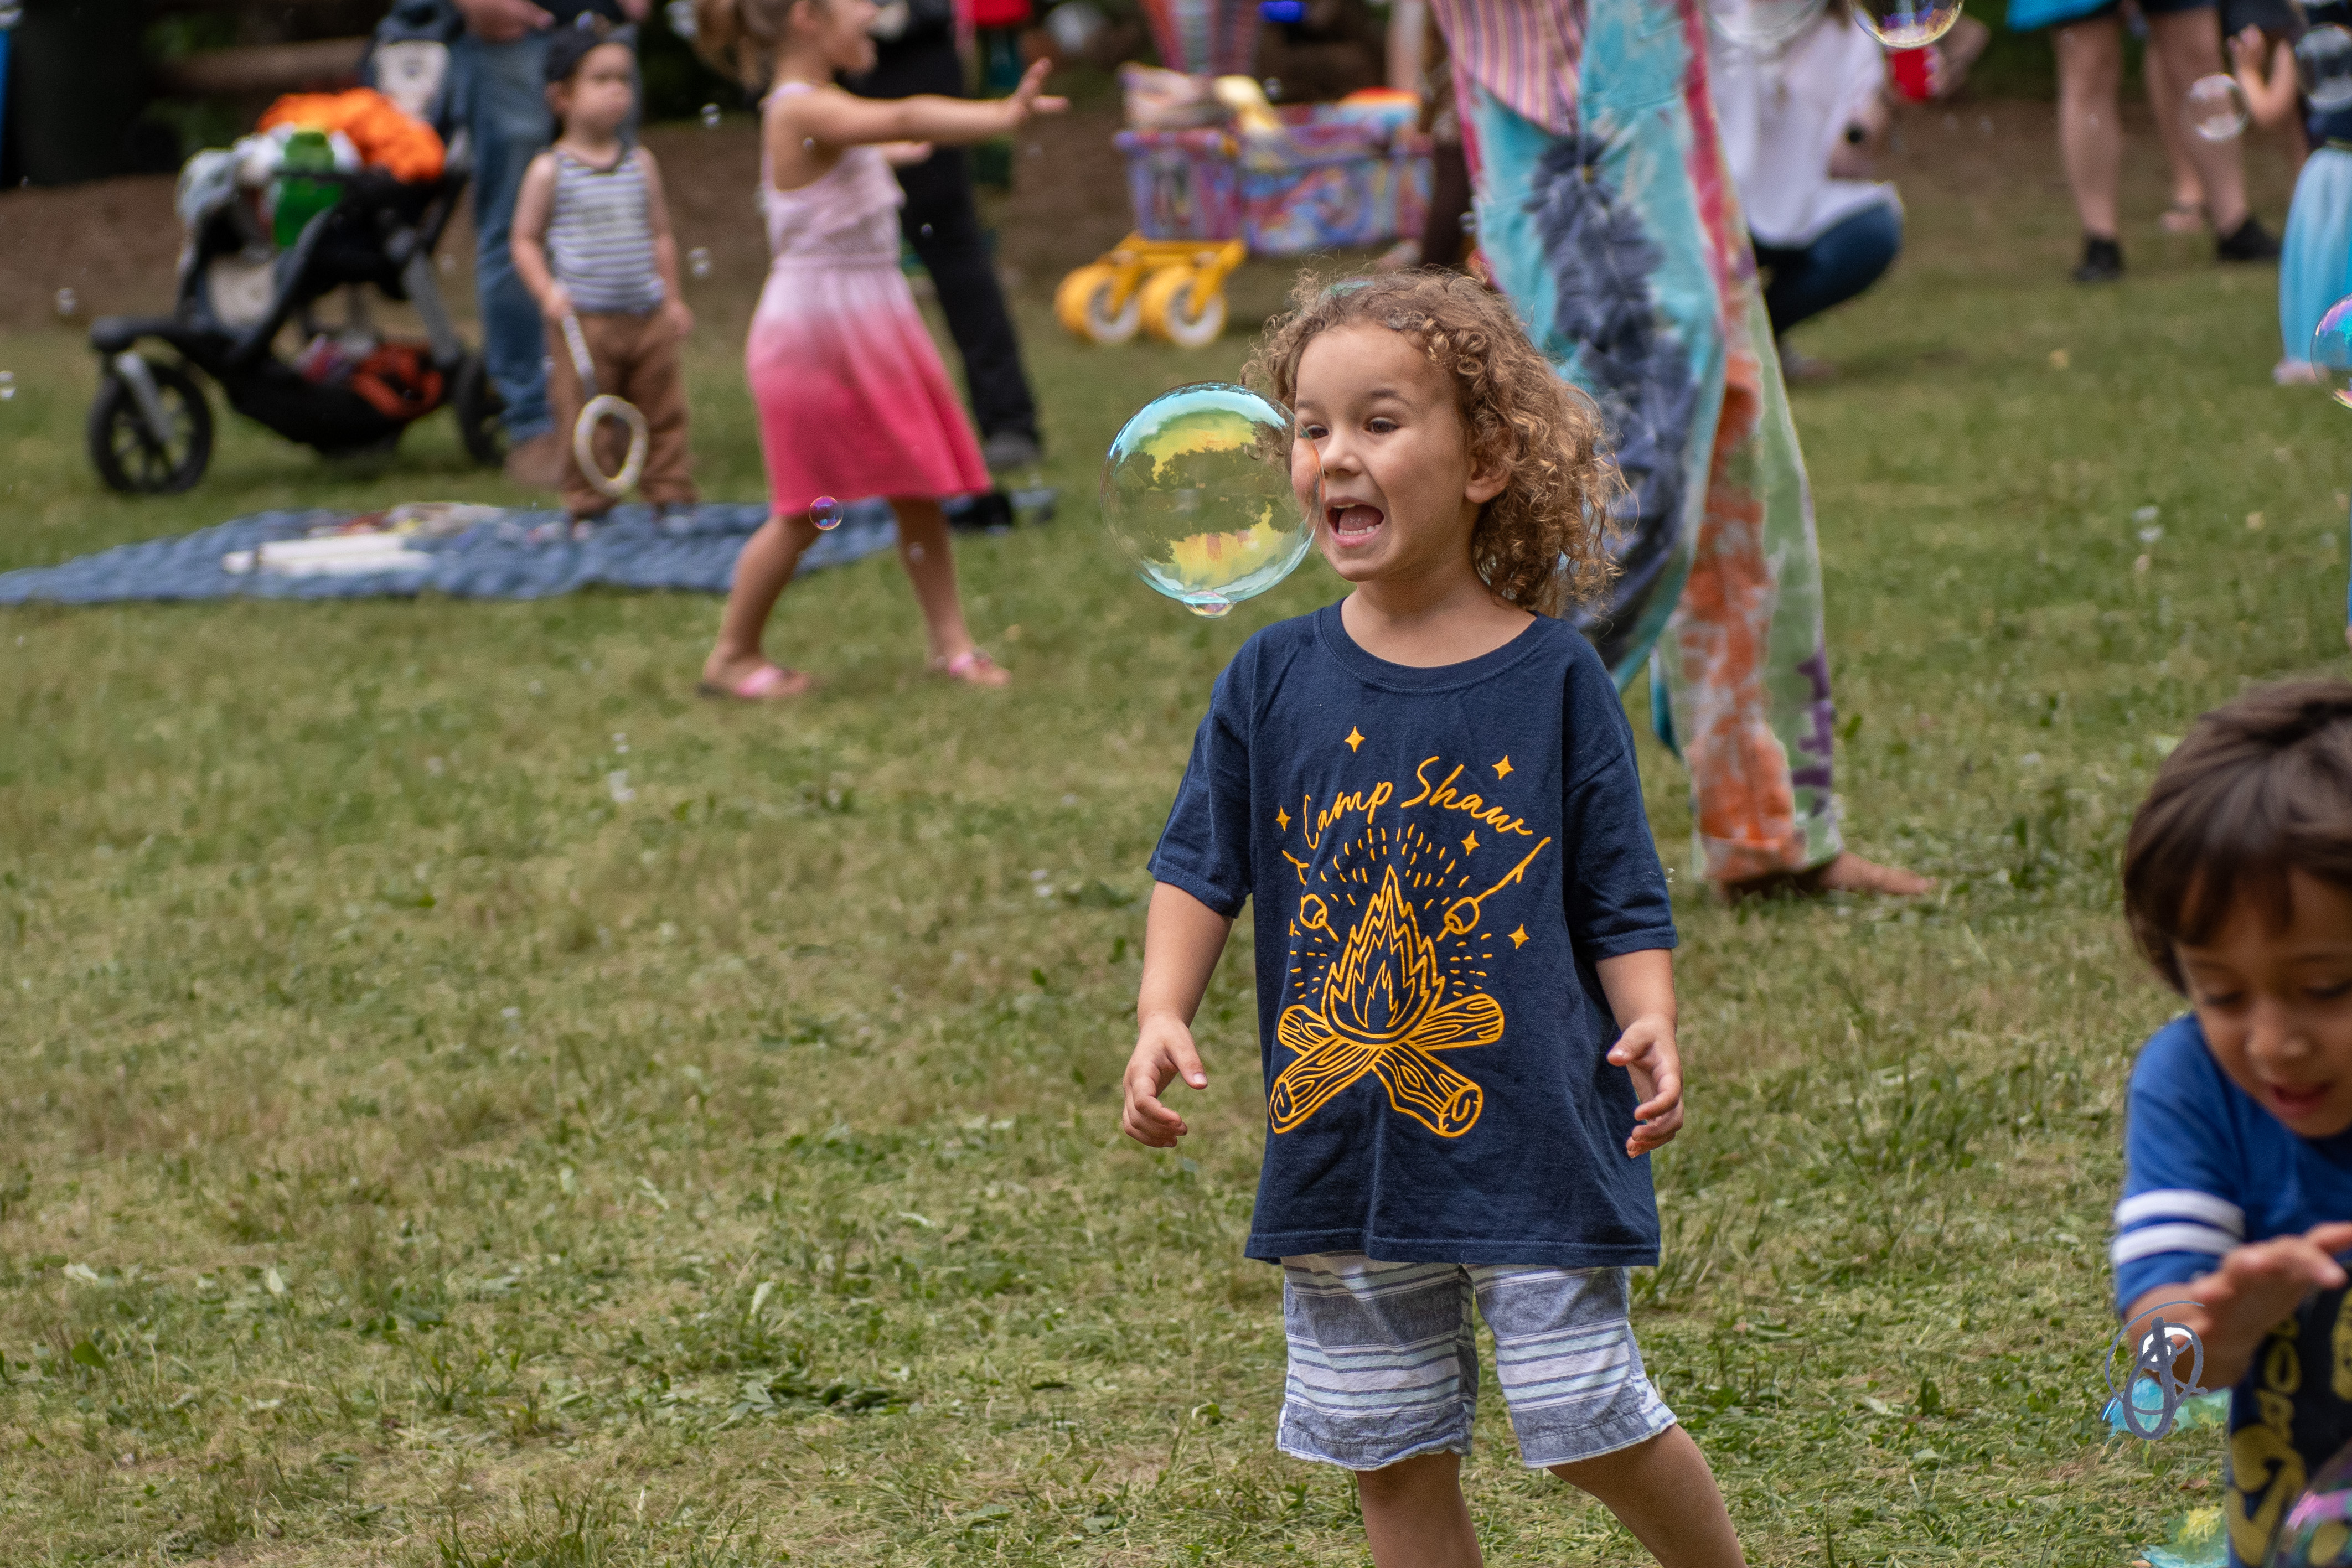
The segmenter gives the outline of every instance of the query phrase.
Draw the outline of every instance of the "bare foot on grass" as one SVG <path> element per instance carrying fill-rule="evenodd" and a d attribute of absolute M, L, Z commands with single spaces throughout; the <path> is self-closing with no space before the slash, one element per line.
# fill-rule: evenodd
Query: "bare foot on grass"
<path fill-rule="evenodd" d="M 1821 865 L 1798 873 L 1780 873 L 1720 884 L 1727 902 L 1737 904 L 1749 898 L 1778 895 L 1811 897 L 1838 892 L 1902 897 L 1921 896 L 1935 889 L 1933 881 L 1901 867 L 1881 865 L 1847 850 Z"/>

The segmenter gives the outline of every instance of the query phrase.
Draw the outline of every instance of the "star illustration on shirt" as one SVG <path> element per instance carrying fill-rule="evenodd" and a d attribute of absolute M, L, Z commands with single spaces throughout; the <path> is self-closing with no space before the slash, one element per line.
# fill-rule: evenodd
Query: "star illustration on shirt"
<path fill-rule="evenodd" d="M 1523 946 L 1529 938 L 1523 923 L 1507 935 L 1516 948 Z"/>
<path fill-rule="evenodd" d="M 1507 754 L 1501 760 L 1492 766 L 1498 780 L 1507 778 L 1514 769 Z"/>
<path fill-rule="evenodd" d="M 1365 738 L 1356 727 L 1351 725 L 1350 733 L 1343 739 L 1352 753 L 1358 750 Z"/>
<path fill-rule="evenodd" d="M 1478 841 L 1475 833 L 1473 831 L 1465 835 L 1462 842 L 1465 853 L 1474 852 L 1478 846 Z"/>
<path fill-rule="evenodd" d="M 1286 831 L 1290 820 L 1287 815 L 1286 809 L 1278 809 L 1276 819 L 1280 829 Z"/>

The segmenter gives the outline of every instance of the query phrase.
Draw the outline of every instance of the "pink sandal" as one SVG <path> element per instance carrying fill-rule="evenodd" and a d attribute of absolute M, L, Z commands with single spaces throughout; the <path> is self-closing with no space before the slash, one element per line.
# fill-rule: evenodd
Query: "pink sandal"
<path fill-rule="evenodd" d="M 699 695 L 751 703 L 783 701 L 804 695 L 815 683 L 804 673 L 765 663 L 730 685 L 698 680 L 697 689 Z"/>
<path fill-rule="evenodd" d="M 991 688 L 1001 687 L 1009 681 L 1010 675 L 982 650 L 975 647 L 949 658 L 933 658 L 932 664 L 934 671 L 954 680 L 979 686 Z"/>

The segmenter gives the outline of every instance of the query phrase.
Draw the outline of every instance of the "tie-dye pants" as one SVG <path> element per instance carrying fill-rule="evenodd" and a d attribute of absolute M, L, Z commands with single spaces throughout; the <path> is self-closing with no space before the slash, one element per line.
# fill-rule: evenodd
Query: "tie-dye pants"
<path fill-rule="evenodd" d="M 1605 603 L 1578 614 L 1622 687 L 1648 665 L 1655 727 L 1684 758 L 1693 778 L 1696 834 L 1704 874 L 1719 883 L 1814 867 L 1842 847 L 1832 783 L 1833 716 L 1822 627 L 1821 572 L 1809 492 L 1742 218 L 1720 144 L 1706 82 L 1703 0 L 1593 0 L 1580 78 L 1580 131 L 1562 136 L 1534 124 L 1465 81 L 1459 95 L 1475 183 L 1478 243 L 1490 269 L 1549 359 L 1601 405 L 1629 489 L 1617 559 L 1622 570 Z"/>

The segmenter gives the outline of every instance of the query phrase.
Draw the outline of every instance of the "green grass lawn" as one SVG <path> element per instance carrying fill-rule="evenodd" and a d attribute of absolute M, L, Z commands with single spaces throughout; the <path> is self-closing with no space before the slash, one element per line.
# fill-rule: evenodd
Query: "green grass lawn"
<path fill-rule="evenodd" d="M 0 613 L 0 1561 L 465 1564 L 1365 1562 L 1347 1478 L 1273 1453 L 1283 1358 L 1276 1270 L 1241 1259 L 1262 1132 L 1244 926 L 1202 1015 L 1213 1082 L 1181 1155 L 1150 1155 L 1116 1134 L 1150 851 L 1214 674 L 1252 630 L 1333 596 L 1319 565 L 1220 623 L 1193 621 L 1120 574 L 1093 516 L 1094 456 L 1127 412 L 1174 382 L 1231 373 L 1245 348 L 1087 350 L 1021 303 L 1066 507 L 1051 528 L 959 543 L 972 619 L 1017 678 L 1001 695 L 929 680 L 904 580 L 887 559 L 820 574 L 787 596 L 773 646 L 827 685 L 785 710 L 722 709 L 689 695 L 716 601 L 593 593 L 549 602 L 242 603 Z M 2109 1440 L 2097 1419 L 2122 1084 L 2136 1043 L 2174 1008 L 2126 950 L 2114 867 L 2126 817 L 2170 737 L 2247 680 L 2342 667 L 2348 415 L 2315 392 L 2273 390 L 2274 281 L 2137 235 L 2127 284 L 2090 293 L 2063 281 L 2070 228 L 2045 183 L 1980 194 L 1981 153 L 1931 165 L 1923 121 L 1907 256 L 1880 290 L 1805 336 L 1847 374 L 1798 397 L 1827 562 L 1843 791 L 1855 845 L 1941 878 L 1933 900 L 1717 908 L 1678 877 L 1690 1126 L 1656 1165 L 1668 1241 L 1636 1309 L 1647 1364 L 1716 1467 L 1755 1563 L 2123 1565 L 2187 1509 L 2218 1500 L 2215 1436 Z M 273 506 L 510 496 L 430 425 L 391 466 L 342 470 L 238 424 L 194 495 L 132 505 L 100 493 L 78 450 L 89 356 L 63 329 L 1 337 L 0 566 L 33 564 Z M 1623 1563 L 1644 1560 L 1604 1512 L 1517 1463 L 1491 1381 L 1466 1485 L 1495 1562 Z M 714 497 L 759 495 L 738 308 L 709 307 L 694 351 L 696 438 Z M 1688 821 L 1678 768 L 1644 753 L 1658 837 L 1679 864 Z M 1243 315 L 1263 315 L 1285 273 L 1258 262 L 1238 284 Z"/>

